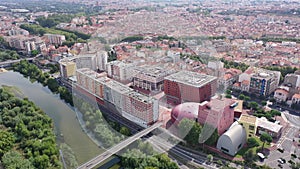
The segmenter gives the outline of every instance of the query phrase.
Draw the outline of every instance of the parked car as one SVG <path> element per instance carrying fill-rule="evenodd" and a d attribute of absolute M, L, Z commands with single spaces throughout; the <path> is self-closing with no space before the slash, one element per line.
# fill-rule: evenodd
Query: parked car
<path fill-rule="evenodd" d="M 280 164 L 284 164 L 284 162 L 281 158 L 277 160 Z"/>

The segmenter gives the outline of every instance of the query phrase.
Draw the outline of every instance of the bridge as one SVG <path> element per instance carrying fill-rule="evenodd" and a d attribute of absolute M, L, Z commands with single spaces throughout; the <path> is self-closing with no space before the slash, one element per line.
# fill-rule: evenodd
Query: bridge
<path fill-rule="evenodd" d="M 15 63 L 17 63 L 21 61 L 22 60 L 23 60 L 25 59 L 19 59 L 17 60 L 12 60 L 0 62 L 0 67 L 8 67 Z M 26 58 L 25 60 L 30 61 L 34 60 L 36 58 L 34 57 L 32 58 Z"/>
<path fill-rule="evenodd" d="M 102 162 L 103 162 L 114 154 L 126 147 L 128 146 L 135 141 L 159 127 L 163 124 L 162 122 L 158 122 L 149 127 L 130 137 L 114 146 L 103 153 L 95 157 L 94 158 L 78 167 L 77 169 L 90 169 L 94 167 L 95 167 Z"/>

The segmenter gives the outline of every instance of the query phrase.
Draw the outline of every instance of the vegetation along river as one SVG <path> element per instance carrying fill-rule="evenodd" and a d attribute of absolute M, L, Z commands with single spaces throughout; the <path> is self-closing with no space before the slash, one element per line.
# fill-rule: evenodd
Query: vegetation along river
<path fill-rule="evenodd" d="M 48 88 L 37 82 L 33 82 L 26 78 L 18 72 L 12 72 L 10 71 L 5 73 L 0 73 L 0 85 L 14 86 L 20 90 L 25 97 L 32 101 L 44 111 L 47 115 L 53 119 L 54 124 L 55 128 L 55 132 L 57 135 L 57 144 L 65 143 L 70 146 L 74 153 L 76 157 L 79 165 L 89 160 L 104 151 L 98 147 L 82 130 L 78 121 L 76 118 L 76 114 L 71 107 L 66 104 L 60 99 L 58 95 L 54 95 Z"/>

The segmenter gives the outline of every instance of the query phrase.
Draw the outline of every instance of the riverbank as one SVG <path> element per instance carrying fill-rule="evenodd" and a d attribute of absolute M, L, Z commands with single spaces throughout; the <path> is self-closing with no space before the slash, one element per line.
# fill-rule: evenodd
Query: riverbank
<path fill-rule="evenodd" d="M 54 129 L 58 136 L 56 139 L 58 140 L 58 144 L 65 143 L 69 145 L 74 153 L 79 165 L 89 160 L 104 151 L 98 147 L 82 130 L 80 125 L 76 117 L 76 113 L 72 110 L 71 106 L 66 104 L 65 102 L 60 99 L 58 94 L 53 94 L 48 88 L 37 82 L 30 82 L 30 80 L 17 72 L 9 71 L 0 75 L 0 85 L 15 86 L 23 93 L 25 97 L 32 101 L 44 111 L 47 115 L 53 119 L 54 125 Z M 60 136 L 62 133 L 63 137 Z"/>

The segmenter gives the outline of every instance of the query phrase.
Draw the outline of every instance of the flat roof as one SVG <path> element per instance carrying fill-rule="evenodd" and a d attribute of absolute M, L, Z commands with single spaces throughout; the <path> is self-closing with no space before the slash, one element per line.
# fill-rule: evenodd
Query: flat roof
<path fill-rule="evenodd" d="M 95 78 L 97 74 L 98 73 L 88 68 L 83 68 L 75 70 L 80 73 L 90 77 Z"/>
<path fill-rule="evenodd" d="M 137 92 L 133 91 L 130 92 L 125 95 L 127 95 L 131 98 L 136 99 L 136 100 L 141 101 L 145 103 L 152 103 L 153 100 L 155 100 L 153 97 L 147 96 Z"/>
<path fill-rule="evenodd" d="M 113 90 L 115 90 L 121 93 L 122 94 L 124 94 L 128 92 L 132 91 L 134 90 L 125 85 L 116 81 L 112 80 L 108 81 L 105 83 L 105 85 Z"/>
<path fill-rule="evenodd" d="M 234 109 L 234 111 L 237 112 L 242 112 L 243 108 L 243 100 L 234 100 L 239 103 L 237 105 Z"/>
<path fill-rule="evenodd" d="M 257 126 L 268 130 L 273 132 L 278 133 L 282 127 L 281 125 L 268 121 L 266 118 L 262 117 L 263 118 L 258 118 L 258 121 Z"/>
<path fill-rule="evenodd" d="M 256 123 L 256 119 L 258 119 L 254 116 L 246 114 L 242 114 L 239 119 L 239 122 L 243 122 L 241 123 L 245 122 L 243 123 L 253 124 L 253 125 Z"/>
<path fill-rule="evenodd" d="M 164 67 L 166 66 L 162 65 L 156 65 L 150 66 L 146 65 L 148 66 L 138 67 L 137 66 L 136 70 L 139 71 L 139 73 L 145 75 L 157 78 L 158 77 L 163 77 L 168 75 L 176 71 L 172 69 L 171 70 Z"/>
<path fill-rule="evenodd" d="M 66 66 L 66 65 L 77 64 L 72 60 L 71 60 L 68 58 L 62 58 L 64 59 L 60 59 L 59 62 L 59 63 Z"/>
<path fill-rule="evenodd" d="M 201 87 L 206 84 L 212 81 L 217 79 L 217 77 L 212 76 L 198 73 L 184 70 L 170 75 L 164 78 L 166 80 L 174 81 L 180 83 L 196 87 Z"/>
<path fill-rule="evenodd" d="M 223 111 L 226 107 L 231 105 L 235 103 L 236 102 L 230 99 L 224 98 L 212 98 L 207 104 L 207 106 L 209 106 L 211 110 L 218 111 L 216 112 L 221 112 L 223 113 L 222 109 Z"/>

